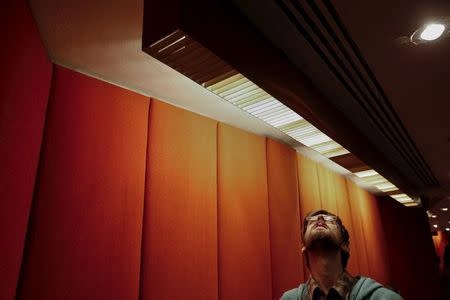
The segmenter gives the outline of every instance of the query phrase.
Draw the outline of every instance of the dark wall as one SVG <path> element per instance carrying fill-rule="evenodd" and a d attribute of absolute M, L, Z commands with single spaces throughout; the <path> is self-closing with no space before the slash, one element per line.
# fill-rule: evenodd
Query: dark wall
<path fill-rule="evenodd" d="M 407 208 L 387 198 L 378 198 L 381 219 L 386 239 L 386 243 L 388 250 L 388 255 L 389 269 L 391 276 L 392 287 L 400 291 L 401 295 L 406 299 L 440 299 L 439 290 L 439 280 L 438 265 L 434 251 L 432 239 L 426 214 L 422 209 L 413 209 Z"/>

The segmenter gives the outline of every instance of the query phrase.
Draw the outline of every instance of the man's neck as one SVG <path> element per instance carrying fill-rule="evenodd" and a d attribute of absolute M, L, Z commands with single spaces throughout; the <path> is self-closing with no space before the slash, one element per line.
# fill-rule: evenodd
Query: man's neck
<path fill-rule="evenodd" d="M 335 285 L 337 281 L 341 275 L 343 271 L 341 259 L 341 254 L 338 248 L 329 249 L 331 248 L 323 248 L 319 246 L 314 249 L 308 253 L 309 257 L 309 261 L 311 273 L 312 276 L 322 290 L 327 294 L 330 288 Z"/>

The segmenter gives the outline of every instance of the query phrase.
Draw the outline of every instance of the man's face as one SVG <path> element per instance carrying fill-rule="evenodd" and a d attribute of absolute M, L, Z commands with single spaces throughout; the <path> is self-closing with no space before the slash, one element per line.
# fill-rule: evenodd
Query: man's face
<path fill-rule="evenodd" d="M 315 242 L 321 240 L 326 240 L 330 241 L 334 244 L 339 247 L 342 243 L 342 239 L 341 232 L 339 226 L 336 222 L 336 217 L 332 215 L 322 214 L 318 214 L 307 218 L 307 224 L 306 231 L 304 236 L 305 244 L 304 246 L 307 248 L 311 246 Z"/>

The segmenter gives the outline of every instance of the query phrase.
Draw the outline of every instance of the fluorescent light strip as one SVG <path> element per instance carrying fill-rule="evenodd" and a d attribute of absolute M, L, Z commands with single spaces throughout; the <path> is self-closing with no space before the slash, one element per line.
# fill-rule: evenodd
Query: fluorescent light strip
<path fill-rule="evenodd" d="M 240 73 L 231 76 L 208 87 L 207 89 L 224 99 L 285 133 L 303 144 L 328 157 L 332 157 L 348 153 L 348 151 L 312 125 L 286 106 L 260 88 Z"/>
<path fill-rule="evenodd" d="M 242 75 L 238 73 L 231 76 L 206 88 L 220 97 L 281 131 L 310 148 L 329 158 L 349 153 L 349 151 L 344 148 L 304 119 L 299 115 L 273 97 Z M 376 172 L 375 170 L 368 170 L 355 173 L 363 182 L 369 185 L 373 185 L 383 192 L 398 190 L 398 188 Z M 397 201 L 407 204 L 416 204 L 413 200 L 409 198 L 398 198 Z"/>
<path fill-rule="evenodd" d="M 283 124 L 288 124 L 293 122 L 299 120 L 300 117 L 296 114 L 293 114 L 293 113 L 289 111 L 285 111 L 280 113 L 276 115 L 271 114 L 261 115 L 261 119 L 262 119 L 270 124 L 275 127 L 279 127 Z"/>
<path fill-rule="evenodd" d="M 327 142 L 315 145 L 312 148 L 317 151 L 321 153 L 323 152 L 327 152 L 328 151 L 337 149 L 341 147 L 340 145 L 333 141 L 328 141 L 330 142 Z"/>
<path fill-rule="evenodd" d="M 390 195 L 390 197 L 401 203 L 406 206 L 418 206 L 418 203 L 416 202 L 406 194 L 402 193 L 403 194 L 398 194 Z"/>
<path fill-rule="evenodd" d="M 310 147 L 314 145 L 329 141 L 332 139 L 327 136 L 319 131 L 317 134 L 307 138 L 302 138 L 301 142 L 307 146 Z"/>
<path fill-rule="evenodd" d="M 322 153 L 325 157 L 330 158 L 346 154 L 350 153 L 349 151 L 342 147 L 341 148 L 334 151 L 333 151 Z"/>
<path fill-rule="evenodd" d="M 207 88 L 207 89 L 216 94 L 219 94 L 221 91 L 222 93 L 222 88 L 224 88 L 224 90 L 228 89 L 231 87 L 229 85 L 236 81 L 237 81 L 241 79 L 247 80 L 243 75 L 238 73 L 238 74 L 233 75 L 228 78 L 218 82 L 208 87 Z"/>
<path fill-rule="evenodd" d="M 254 107 L 250 110 L 246 108 L 248 112 L 258 117 L 258 115 L 269 112 L 272 110 L 274 110 L 278 109 L 282 107 L 282 104 L 275 99 L 271 98 L 274 99 L 270 102 L 261 106 L 255 107 Z"/>
<path fill-rule="evenodd" d="M 247 97 L 234 98 L 228 101 L 239 107 L 244 106 L 248 103 L 252 103 L 269 98 L 271 98 L 272 97 L 268 94 L 262 91 L 260 91 L 253 93 L 253 92 L 249 95 L 245 96 Z"/>
<path fill-rule="evenodd" d="M 380 184 L 388 182 L 385 178 L 378 174 L 379 175 L 368 176 L 360 179 L 367 184 L 373 185 L 378 184 Z"/>
<path fill-rule="evenodd" d="M 260 96 L 260 91 L 257 89 L 249 89 L 244 93 L 237 93 L 237 92 L 231 95 L 223 97 L 222 98 L 234 104 L 236 103 L 247 102 L 246 100 L 250 99 L 251 101 L 252 99 L 254 100 L 259 97 L 254 97 L 256 96 Z M 265 94 L 262 95 L 266 96 Z"/>
<path fill-rule="evenodd" d="M 285 107 L 281 106 L 282 107 L 263 113 L 259 114 L 258 117 L 263 118 L 266 122 L 269 121 L 277 120 L 281 118 L 281 119 L 287 117 L 291 115 L 297 116 L 299 115 L 294 114 Z"/>
<path fill-rule="evenodd" d="M 371 169 L 369 170 L 367 170 L 354 173 L 354 175 L 359 176 L 357 177 L 362 178 L 370 176 L 379 175 L 375 170 Z"/>
<path fill-rule="evenodd" d="M 242 84 L 241 86 L 236 87 L 236 89 L 240 89 L 242 90 L 235 91 L 232 93 L 228 93 L 228 91 L 224 92 L 224 96 L 218 95 L 230 102 L 233 103 L 249 97 L 261 92 L 259 88 L 255 87 L 254 85 L 250 86 L 246 86 L 246 84 Z"/>
<path fill-rule="evenodd" d="M 377 187 L 377 188 L 382 190 L 383 189 L 392 188 L 396 186 L 389 182 L 385 182 L 387 183 L 378 184 L 374 186 Z"/>
<path fill-rule="evenodd" d="M 217 93 L 220 97 L 227 98 L 233 98 L 237 96 L 235 95 L 241 95 L 253 90 L 258 90 L 258 87 L 256 86 L 250 81 L 238 80 L 240 81 L 233 82 L 237 84 L 234 87 L 230 88 L 222 88 L 224 92 Z"/>

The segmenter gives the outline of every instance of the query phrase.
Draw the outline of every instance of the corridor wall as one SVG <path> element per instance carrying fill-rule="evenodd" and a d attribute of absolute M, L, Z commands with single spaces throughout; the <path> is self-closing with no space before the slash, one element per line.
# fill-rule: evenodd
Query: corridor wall
<path fill-rule="evenodd" d="M 405 299 L 442 299 L 440 294 L 439 283 L 439 269 L 435 254 L 427 216 L 424 210 L 409 209 L 393 201 L 389 201 L 389 198 L 381 198 L 377 201 L 380 212 L 380 220 L 383 225 L 388 256 L 388 270 L 391 280 L 390 284 L 402 294 Z"/>
<path fill-rule="evenodd" d="M 407 241 L 393 234 L 399 232 L 390 219 L 398 214 L 391 207 L 379 206 L 380 202 L 390 201 L 377 199 L 340 175 L 301 155 L 282 143 L 247 132 L 97 80 L 61 67 L 55 67 L 39 170 L 18 291 L 17 299 L 56 299 L 62 295 L 67 299 L 87 298 L 104 299 L 164 299 L 184 297 L 188 299 L 246 299 L 255 295 L 263 299 L 279 299 L 283 291 L 294 287 L 310 275 L 301 254 L 301 221 L 308 211 L 323 208 L 340 215 L 351 236 L 351 256 L 348 268 L 352 274 L 362 274 L 403 289 L 407 281 L 415 280 L 419 274 L 413 268 L 405 275 L 390 267 L 392 252 L 398 257 L 398 244 L 406 253 L 406 244 L 413 240 L 432 243 L 423 229 L 419 235 L 406 235 Z M 403 267 L 414 262 L 412 255 L 402 260 Z M 405 210 L 403 223 L 408 222 L 410 208 Z"/>
<path fill-rule="evenodd" d="M 2 30 L 2 45 L 0 49 L 0 186 L 0 299 L 13 299 L 15 292 L 21 263 L 26 232 L 40 150 L 46 110 L 51 81 L 52 66 L 40 38 L 29 8 L 25 1 L 2 1 L 0 12 L 0 23 Z"/>

